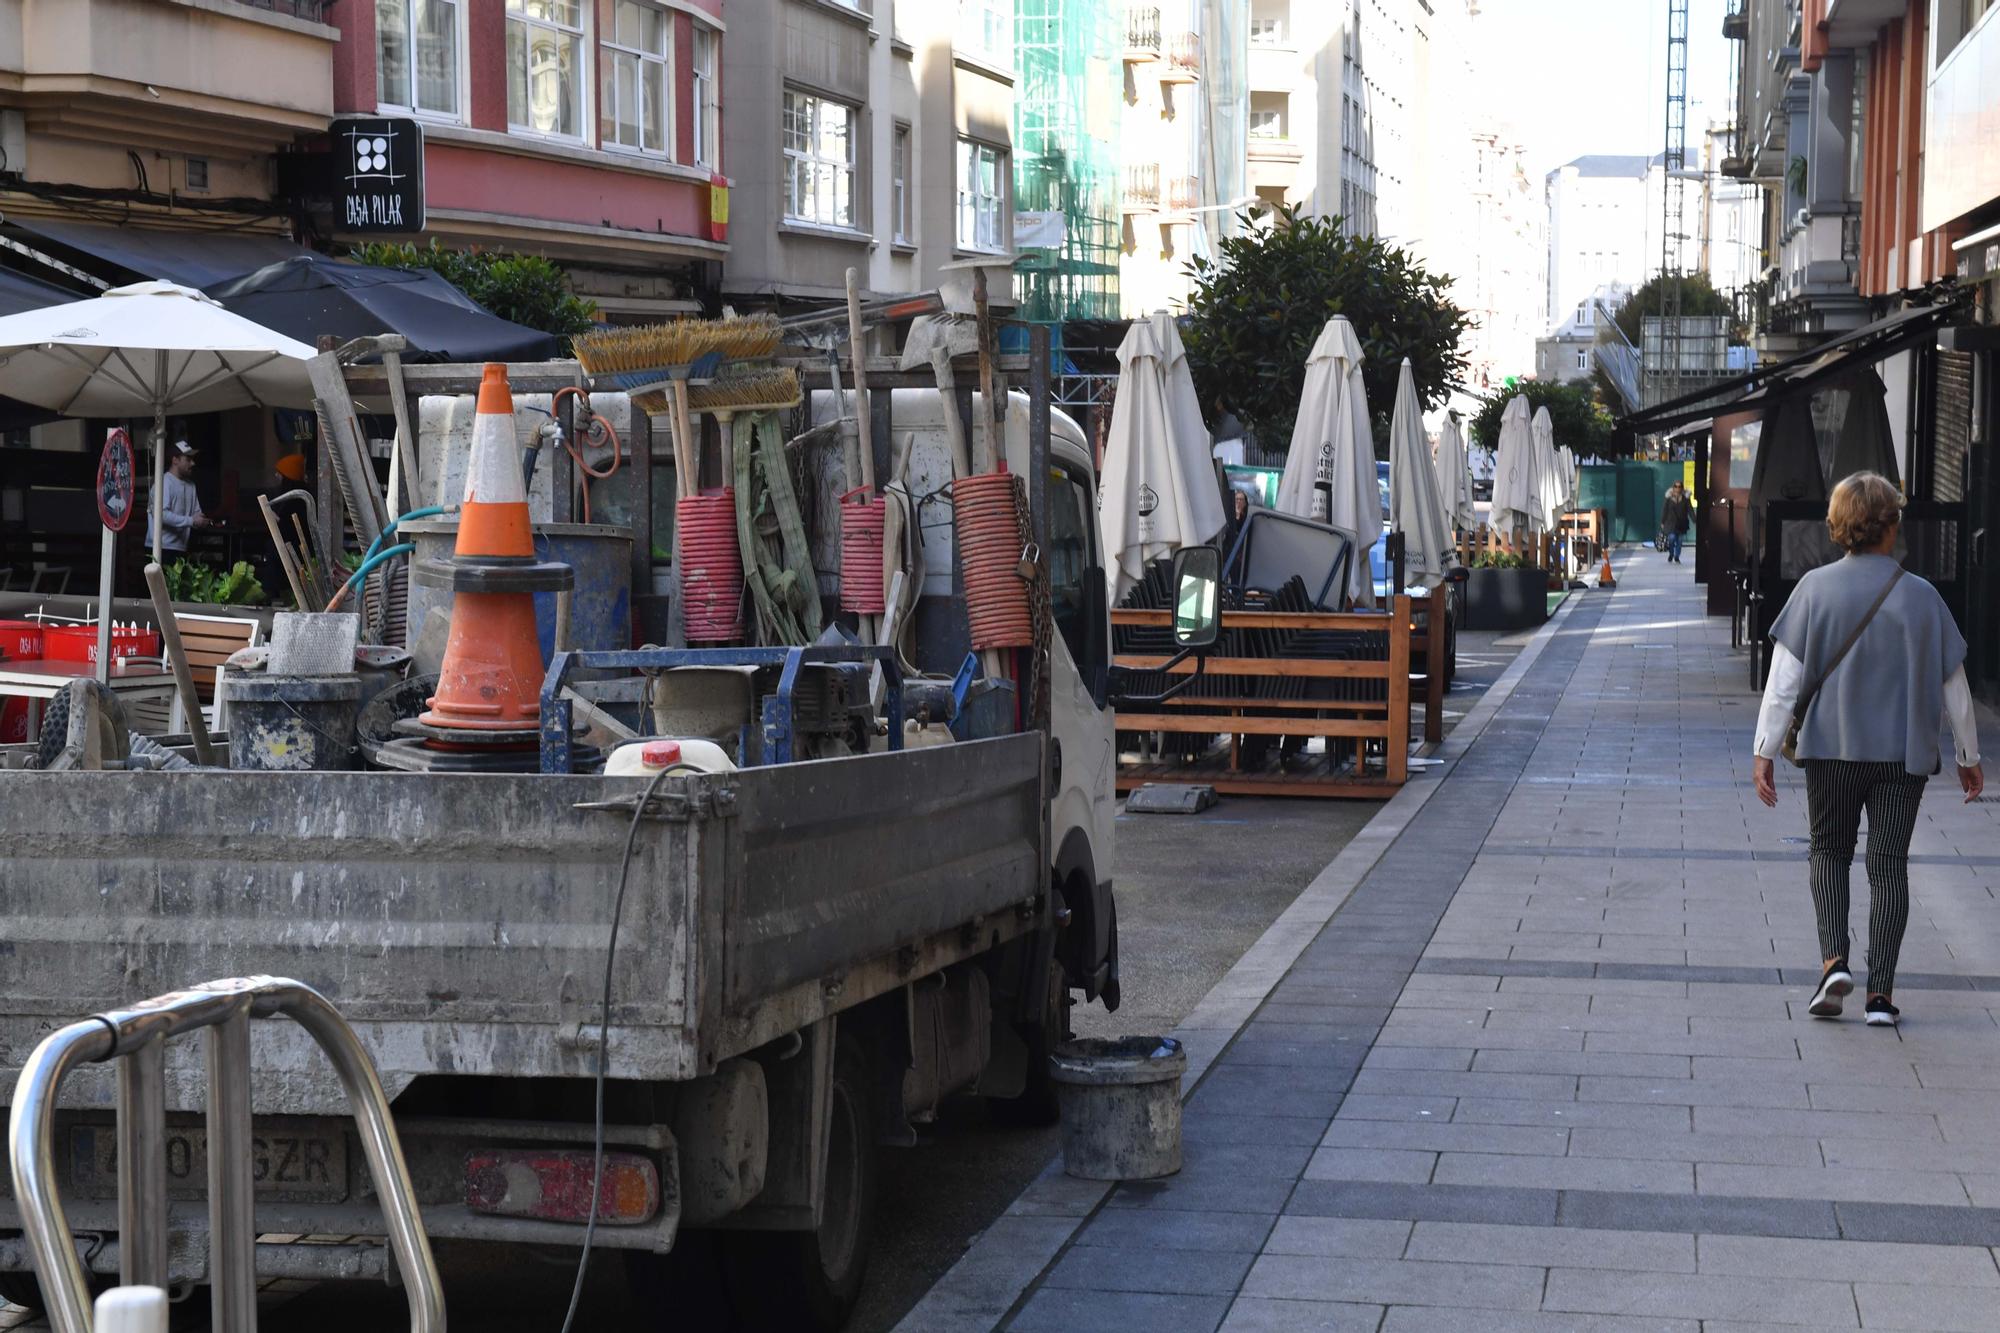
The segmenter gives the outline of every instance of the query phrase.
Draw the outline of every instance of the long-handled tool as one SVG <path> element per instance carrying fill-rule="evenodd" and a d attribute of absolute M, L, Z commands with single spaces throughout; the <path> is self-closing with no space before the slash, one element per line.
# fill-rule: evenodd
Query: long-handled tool
<path fill-rule="evenodd" d="M 214 765 L 214 757 L 200 701 L 169 598 L 162 569 L 157 562 L 149 562 L 145 567 L 144 574 L 161 632 L 164 650 L 170 664 L 183 705 L 198 763 L 205 767 Z"/>

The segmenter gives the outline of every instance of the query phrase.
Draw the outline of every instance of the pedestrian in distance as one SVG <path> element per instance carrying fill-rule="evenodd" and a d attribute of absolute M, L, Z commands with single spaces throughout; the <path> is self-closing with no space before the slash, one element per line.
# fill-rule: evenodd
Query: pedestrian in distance
<path fill-rule="evenodd" d="M 1807 1010 L 1817 1018 L 1837 1018 L 1855 984 L 1848 962 L 1850 873 L 1862 812 L 1869 816 L 1866 868 L 1871 890 L 1866 1023 L 1894 1027 L 1900 1014 L 1892 999 L 1897 962 L 1909 910 L 1908 851 L 1926 781 L 1940 769 L 1940 713 L 1950 722 L 1959 785 L 1969 803 L 1984 792 L 1976 725 L 1963 663 L 1967 646 L 1941 596 L 1927 580 L 1904 571 L 1895 555 L 1903 500 L 1895 485 L 1879 474 L 1862 471 L 1838 483 L 1828 503 L 1827 529 L 1846 557 L 1804 575 L 1772 628 L 1772 659 L 1756 732 L 1752 782 L 1765 806 L 1777 805 L 1774 760 L 1781 754 L 1805 770 L 1810 841 L 1809 876 L 1824 970 Z"/>
<path fill-rule="evenodd" d="M 1669 563 L 1680 563 L 1684 539 L 1690 525 L 1691 503 L 1681 482 L 1677 480 L 1670 486 L 1663 500 L 1661 518 L 1662 546 L 1666 551 Z"/>

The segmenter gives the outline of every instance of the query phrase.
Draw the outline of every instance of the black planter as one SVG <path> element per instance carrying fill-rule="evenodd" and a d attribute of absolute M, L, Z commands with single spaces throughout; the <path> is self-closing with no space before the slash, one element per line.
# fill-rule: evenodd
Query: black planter
<path fill-rule="evenodd" d="M 1534 628 L 1546 622 L 1548 577 L 1545 571 L 1533 568 L 1511 569 L 1474 568 L 1469 571 L 1464 590 L 1465 602 L 1464 627 L 1471 630 L 1506 631 Z"/>

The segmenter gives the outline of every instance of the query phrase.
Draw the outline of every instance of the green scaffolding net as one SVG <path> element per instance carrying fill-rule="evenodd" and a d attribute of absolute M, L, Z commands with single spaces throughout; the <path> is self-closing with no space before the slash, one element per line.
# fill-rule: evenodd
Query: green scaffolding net
<path fill-rule="evenodd" d="M 1034 225 L 1022 229 L 1016 273 L 1021 317 L 1055 326 L 1054 345 L 1060 357 L 1062 324 L 1074 320 L 1115 319 L 1119 310 L 1118 280 L 1121 233 L 1118 142 L 1124 23 L 1123 0 L 1016 0 L 1015 208 Z"/>

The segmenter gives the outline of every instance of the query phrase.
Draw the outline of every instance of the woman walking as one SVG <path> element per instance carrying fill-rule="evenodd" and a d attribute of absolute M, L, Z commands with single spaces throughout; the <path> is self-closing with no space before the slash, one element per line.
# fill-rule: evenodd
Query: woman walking
<path fill-rule="evenodd" d="M 1837 1017 L 1855 984 L 1848 963 L 1849 878 L 1861 813 L 1869 815 L 1866 867 L 1871 891 L 1866 1022 L 1894 1026 L 1900 1013 L 1892 1001 L 1896 966 L 1909 908 L 1908 851 L 1925 782 L 1941 768 L 1939 714 L 1950 720 L 1959 784 L 1969 802 L 1984 791 L 1975 720 L 1963 666 L 1966 645 L 1942 599 L 1930 582 L 1905 573 L 1894 554 L 1903 500 L 1894 485 L 1879 474 L 1862 471 L 1840 482 L 1829 500 L 1827 528 L 1847 557 L 1811 571 L 1800 581 L 1772 629 L 1773 655 L 1756 734 L 1753 776 L 1756 793 L 1766 806 L 1776 806 L 1774 761 L 1782 750 L 1805 769 L 1810 840 L 1809 874 L 1824 967 L 1808 1012 L 1819 1018 Z"/>

